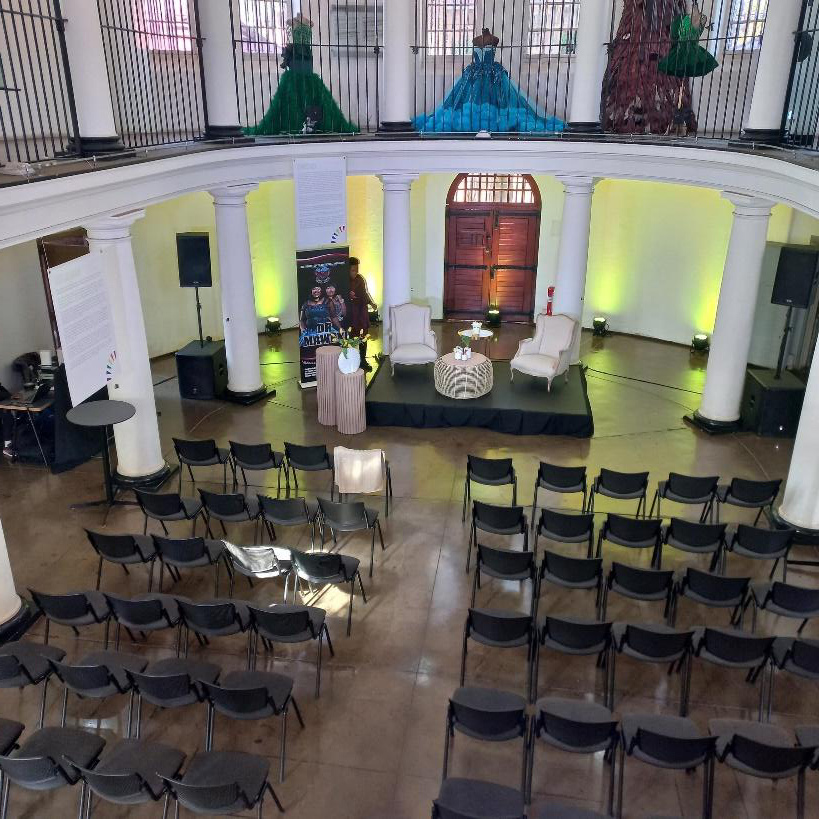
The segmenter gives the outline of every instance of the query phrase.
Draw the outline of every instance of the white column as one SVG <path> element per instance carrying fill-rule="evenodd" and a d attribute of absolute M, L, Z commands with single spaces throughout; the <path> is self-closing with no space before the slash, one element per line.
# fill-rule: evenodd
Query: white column
<path fill-rule="evenodd" d="M 122 151 L 123 147 L 116 130 L 102 35 L 97 3 L 86 0 L 62 0 L 62 11 L 67 21 L 65 25 L 65 38 L 79 129 L 81 152 L 85 155 Z"/>
<path fill-rule="evenodd" d="M 1 521 L 0 524 L 0 633 L 7 624 L 21 613 L 22 601 L 16 591 L 10 565 L 6 542 Z"/>
<path fill-rule="evenodd" d="M 220 188 L 210 191 L 215 203 L 216 225 L 225 342 L 228 368 L 228 389 L 233 394 L 245 398 L 263 393 L 264 389 L 260 370 L 258 328 L 248 228 L 246 199 L 247 194 L 258 187 L 253 183 Z"/>
<path fill-rule="evenodd" d="M 795 41 L 794 34 L 799 24 L 802 0 L 778 0 L 771 5 L 766 19 L 764 33 L 754 85 L 751 105 L 743 135 L 744 139 L 778 143 L 782 138 L 782 119 L 791 67 Z"/>
<path fill-rule="evenodd" d="M 384 6 L 384 32 L 383 93 L 381 131 L 404 132 L 412 129 L 411 121 L 413 112 L 413 55 L 410 47 L 415 29 L 414 20 L 415 0 L 389 0 Z"/>
<path fill-rule="evenodd" d="M 410 195 L 412 182 L 418 178 L 418 174 L 396 174 L 381 174 L 383 190 L 383 303 L 381 313 L 385 345 L 389 326 L 389 307 L 408 302 L 411 298 L 411 222 Z"/>
<path fill-rule="evenodd" d="M 231 23 L 231 5 L 233 9 L 234 19 L 238 21 L 239 8 L 235 0 L 220 0 L 216 2 L 198 3 L 200 35 L 203 39 L 201 59 L 202 59 L 207 110 L 206 139 L 223 139 L 239 137 L 243 135 L 240 123 L 237 92 L 236 72 L 234 62 L 234 41 Z M 237 57 L 241 63 L 242 54 Z"/>
<path fill-rule="evenodd" d="M 564 203 L 561 226 L 561 234 L 558 255 L 553 312 L 567 314 L 582 323 L 584 298 L 587 270 L 592 200 L 595 181 L 592 177 L 557 177 L 564 185 Z M 579 359 L 580 336 L 578 332 L 571 360 L 576 363 Z"/>
<path fill-rule="evenodd" d="M 743 194 L 725 192 L 723 196 L 734 204 L 734 215 L 719 296 L 715 325 L 711 340 L 704 390 L 699 410 L 694 415 L 699 424 L 714 428 L 734 426 L 740 416 L 740 407 L 745 378 L 763 257 L 772 205 L 770 201 Z"/>
<path fill-rule="evenodd" d="M 597 132 L 601 131 L 600 120 L 602 81 L 607 59 L 606 44 L 609 38 L 610 12 L 611 0 L 581 0 L 578 18 L 577 49 L 573 60 L 568 125 L 568 130 L 576 132 Z"/>
<path fill-rule="evenodd" d="M 819 451 L 819 358 L 815 355 L 809 376 L 782 503 L 777 511 L 777 517 L 795 528 L 813 533 L 819 533 L 819 460 L 816 455 Z"/>
<path fill-rule="evenodd" d="M 140 483 L 145 479 L 155 480 L 169 472 L 161 451 L 153 383 L 144 320 L 131 241 L 131 225 L 144 216 L 144 211 L 139 210 L 101 219 L 86 226 L 91 254 L 111 248 L 117 263 L 105 271 L 112 313 L 117 357 L 113 380 L 109 383 L 108 392 L 111 399 L 126 401 L 135 407 L 136 413 L 132 419 L 114 426 L 117 455 L 117 477 L 131 483 Z"/>

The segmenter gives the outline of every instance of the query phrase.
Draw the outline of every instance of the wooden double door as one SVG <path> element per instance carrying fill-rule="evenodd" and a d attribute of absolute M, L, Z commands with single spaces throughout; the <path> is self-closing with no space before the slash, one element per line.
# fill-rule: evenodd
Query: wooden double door
<path fill-rule="evenodd" d="M 444 315 L 455 318 L 484 318 L 489 305 L 499 306 L 503 320 L 528 321 L 533 317 L 540 223 L 540 208 L 533 205 L 477 205 L 453 203 L 447 206 L 444 284 Z"/>

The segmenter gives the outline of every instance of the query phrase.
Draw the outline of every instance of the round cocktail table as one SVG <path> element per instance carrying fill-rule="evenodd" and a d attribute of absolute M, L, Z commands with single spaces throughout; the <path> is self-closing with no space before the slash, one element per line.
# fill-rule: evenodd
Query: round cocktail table
<path fill-rule="evenodd" d="M 488 357 L 489 353 L 489 344 L 494 335 L 493 331 L 488 329 L 482 328 L 476 331 L 470 327 L 459 330 L 458 334 L 465 346 L 473 347 L 479 342 L 483 342 L 483 351 Z"/>
<path fill-rule="evenodd" d="M 457 360 L 452 352 L 436 360 L 434 367 L 434 380 L 436 390 L 444 396 L 455 399 L 471 399 L 478 398 L 490 392 L 493 385 L 493 369 L 491 361 L 483 355 L 475 352 L 469 360 Z"/>

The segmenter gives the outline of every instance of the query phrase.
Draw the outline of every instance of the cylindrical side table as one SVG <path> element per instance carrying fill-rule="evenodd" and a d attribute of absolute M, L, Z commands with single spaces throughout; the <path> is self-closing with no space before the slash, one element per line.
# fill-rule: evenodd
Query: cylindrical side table
<path fill-rule="evenodd" d="M 340 347 L 329 345 L 319 347 L 316 352 L 317 393 L 318 409 L 318 422 L 323 425 L 336 426 L 336 396 L 335 378 L 338 371 L 338 359 Z"/>
<path fill-rule="evenodd" d="M 338 431 L 345 434 L 357 434 L 366 431 L 365 392 L 365 373 L 361 368 L 350 374 L 345 374 L 337 370 L 335 374 L 336 384 L 336 415 Z"/>

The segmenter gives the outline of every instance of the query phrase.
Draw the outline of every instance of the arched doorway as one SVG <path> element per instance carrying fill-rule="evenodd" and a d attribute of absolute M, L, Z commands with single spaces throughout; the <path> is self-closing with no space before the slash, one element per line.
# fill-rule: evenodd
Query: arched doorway
<path fill-rule="evenodd" d="M 540 225 L 541 199 L 536 183 L 531 176 L 516 174 L 460 174 L 451 185 L 447 198 L 444 282 L 444 316 L 456 318 L 484 317 L 490 305 L 499 306 L 503 320 L 528 321 L 533 315 Z"/>

